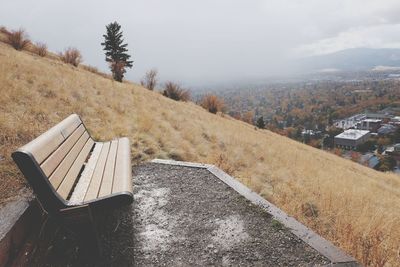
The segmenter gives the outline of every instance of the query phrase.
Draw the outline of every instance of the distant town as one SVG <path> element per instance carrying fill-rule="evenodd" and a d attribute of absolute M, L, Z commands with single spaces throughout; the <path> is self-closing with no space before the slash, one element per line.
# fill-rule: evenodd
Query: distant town
<path fill-rule="evenodd" d="M 210 91 L 224 101 L 226 113 L 235 118 L 254 125 L 258 127 L 267 129 L 317 148 L 322 149 L 372 168 L 382 171 L 393 171 L 400 174 L 400 80 L 396 73 L 373 72 L 370 79 L 357 80 L 351 75 L 346 81 L 330 80 L 324 80 L 256 85 L 241 86 L 237 88 Z"/>
<path fill-rule="evenodd" d="M 344 131 L 334 137 L 334 147 L 345 150 L 341 156 L 351 159 L 369 167 L 374 168 L 380 167 L 383 171 L 393 171 L 400 174 L 399 161 L 400 163 L 400 143 L 398 143 L 400 120 L 400 116 L 393 115 L 399 113 L 400 109 L 394 109 L 390 108 L 381 111 L 380 113 L 367 113 L 359 114 L 340 120 L 334 122 L 335 127 Z M 359 152 L 356 154 L 352 151 Z"/>

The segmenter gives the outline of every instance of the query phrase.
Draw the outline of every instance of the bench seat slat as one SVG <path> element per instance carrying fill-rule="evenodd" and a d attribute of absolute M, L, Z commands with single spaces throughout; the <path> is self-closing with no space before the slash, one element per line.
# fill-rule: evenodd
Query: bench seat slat
<path fill-rule="evenodd" d="M 101 185 L 98 195 L 98 197 L 102 197 L 111 194 L 114 176 L 116 157 L 118 145 L 118 140 L 113 140 L 111 143 L 110 150 L 107 158 L 107 162 L 105 168 Z"/>
<path fill-rule="evenodd" d="M 83 165 L 87 158 L 94 144 L 94 141 L 90 138 L 89 138 L 86 143 L 82 150 L 80 152 L 73 164 L 66 175 L 63 181 L 59 187 L 57 191 L 64 199 L 68 199 L 67 198 L 73 187 L 78 177 L 78 175 L 83 166 Z"/>
<path fill-rule="evenodd" d="M 89 134 L 85 131 L 79 139 L 77 143 L 72 148 L 64 159 L 56 169 L 50 177 L 49 179 L 51 183 L 56 190 L 59 186 L 75 160 L 85 144 L 89 138 Z"/>
<path fill-rule="evenodd" d="M 109 151 L 110 147 L 110 142 L 107 142 L 103 143 L 102 151 L 101 152 L 95 169 L 88 189 L 86 195 L 84 199 L 84 201 L 88 201 L 96 198 L 98 194 L 101 183 Z"/>
<path fill-rule="evenodd" d="M 93 151 L 84 169 L 71 197 L 69 201 L 69 205 L 78 205 L 82 203 L 83 202 L 94 172 L 97 163 L 102 149 L 103 144 L 99 142 L 96 142 Z"/>
<path fill-rule="evenodd" d="M 119 141 L 117 154 L 115 170 L 114 175 L 114 181 L 112 191 L 112 193 L 125 192 L 132 192 L 133 188 L 132 187 L 132 170 L 130 156 L 130 146 L 128 138 L 120 138 Z"/>
<path fill-rule="evenodd" d="M 46 176 L 49 177 L 51 174 L 56 168 L 64 158 L 78 140 L 85 130 L 85 127 L 81 124 L 68 138 L 59 148 L 44 161 L 41 165 L 41 167 Z"/>

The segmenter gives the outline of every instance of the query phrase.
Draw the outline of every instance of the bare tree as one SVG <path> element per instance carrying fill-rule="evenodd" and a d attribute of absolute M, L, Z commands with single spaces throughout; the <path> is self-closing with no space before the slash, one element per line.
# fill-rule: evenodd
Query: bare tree
<path fill-rule="evenodd" d="M 157 76 L 158 72 L 156 69 L 152 69 L 148 71 L 140 82 L 142 86 L 150 90 L 154 90 L 157 84 Z"/>

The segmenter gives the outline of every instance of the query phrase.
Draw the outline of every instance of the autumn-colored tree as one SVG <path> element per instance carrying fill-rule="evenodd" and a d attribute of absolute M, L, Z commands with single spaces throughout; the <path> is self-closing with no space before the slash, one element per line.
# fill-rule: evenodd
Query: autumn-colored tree
<path fill-rule="evenodd" d="M 241 114 L 238 112 L 234 112 L 233 114 L 229 114 L 235 119 L 238 120 L 242 120 Z"/>
<path fill-rule="evenodd" d="M 216 96 L 217 95 L 208 94 L 204 96 L 201 101 L 200 104 L 203 108 L 214 114 L 215 114 L 218 112 L 223 110 L 224 106 L 224 105 L 223 101 Z"/>
<path fill-rule="evenodd" d="M 335 148 L 333 151 L 335 155 L 340 156 L 342 155 L 342 150 L 338 148 Z"/>
<path fill-rule="evenodd" d="M 317 139 L 312 139 L 309 141 L 309 145 L 313 147 L 318 148 L 318 149 L 321 148 L 321 141 Z"/>
<path fill-rule="evenodd" d="M 254 113 L 253 111 L 249 111 L 245 113 L 244 113 L 242 117 L 242 120 L 247 123 L 252 124 L 253 124 Z"/>
<path fill-rule="evenodd" d="M 355 151 L 351 151 L 351 160 L 355 162 L 359 162 L 361 156 L 360 153 L 359 153 Z"/>

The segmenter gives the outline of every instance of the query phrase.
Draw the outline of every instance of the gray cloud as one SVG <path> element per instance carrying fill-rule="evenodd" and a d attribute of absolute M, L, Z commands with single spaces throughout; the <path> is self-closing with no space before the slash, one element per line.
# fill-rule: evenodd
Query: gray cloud
<path fill-rule="evenodd" d="M 27 1 L 16 0 L 3 2 L 0 11 L 1 23 L 10 29 L 24 27 L 34 40 L 46 42 L 51 50 L 60 51 L 69 46 L 75 46 L 82 51 L 86 63 L 107 70 L 102 49 L 100 45 L 106 24 L 115 20 L 122 24 L 128 46 L 135 62 L 134 68 L 128 72 L 128 78 L 138 81 L 148 68 L 157 67 L 162 80 L 177 80 L 187 84 L 275 75 L 283 72 L 288 61 L 294 58 L 319 53 L 331 52 L 341 49 L 360 46 L 383 47 L 393 46 L 400 47 L 400 29 L 397 25 L 400 21 L 400 2 L 393 0 L 376 1 L 372 0 L 256 0 L 250 1 L 240 0 L 212 0 L 194 1 L 190 0 L 108 1 L 55 1 L 47 0 Z"/>

